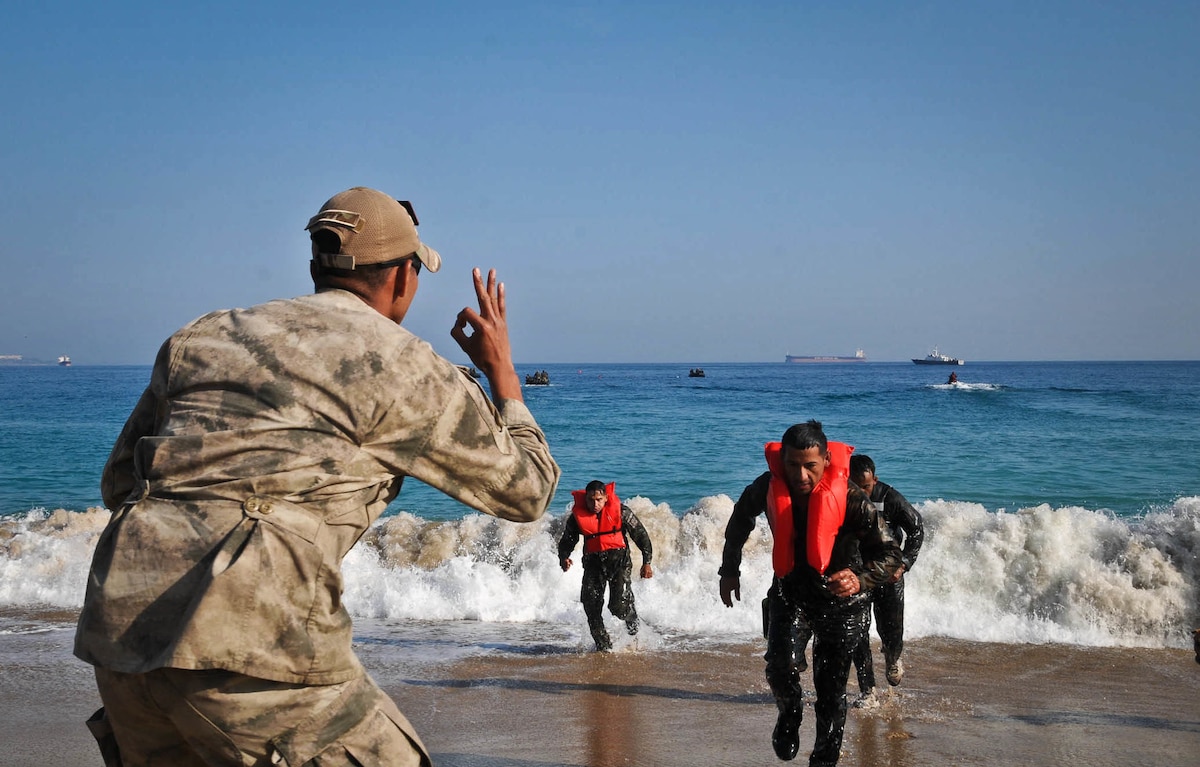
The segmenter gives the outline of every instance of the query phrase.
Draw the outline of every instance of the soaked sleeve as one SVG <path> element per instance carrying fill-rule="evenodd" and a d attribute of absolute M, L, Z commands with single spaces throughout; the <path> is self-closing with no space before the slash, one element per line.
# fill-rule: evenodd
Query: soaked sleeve
<path fill-rule="evenodd" d="M 560 562 L 570 557 L 574 550 L 580 536 L 580 529 L 576 518 L 573 514 L 569 514 L 564 525 L 563 531 L 558 544 L 558 557 Z"/>
<path fill-rule="evenodd" d="M 740 566 L 742 559 L 742 550 L 756 524 L 756 517 L 766 510 L 766 495 L 770 477 L 770 472 L 765 472 L 752 483 L 746 487 L 735 505 L 726 527 L 722 561 L 718 574 L 722 577 L 740 577 Z"/>
<path fill-rule="evenodd" d="M 859 545 L 864 571 L 857 573 L 864 592 L 889 581 L 902 562 L 901 550 L 885 518 L 864 493 L 852 489 L 848 499 L 847 523 L 853 522 L 859 532 Z"/>
<path fill-rule="evenodd" d="M 394 394 L 367 449 L 395 473 L 412 476 L 480 512 L 517 522 L 531 521 L 542 516 L 554 494 L 560 474 L 543 433 L 527 407 L 518 400 L 503 400 L 493 405 L 475 379 L 435 353 L 427 343 L 414 337 L 397 358 L 392 383 Z"/>
<path fill-rule="evenodd" d="M 653 551 L 651 540 L 647 531 L 633 512 L 627 507 L 622 504 L 622 524 L 629 536 L 637 546 L 641 553 L 643 565 L 651 564 Z"/>
<path fill-rule="evenodd" d="M 904 496 L 891 487 L 885 498 L 884 513 L 892 527 L 899 527 L 904 533 L 904 537 L 902 557 L 906 572 L 911 570 L 916 561 L 923 542 L 923 520 L 919 512 L 906 500 Z"/>

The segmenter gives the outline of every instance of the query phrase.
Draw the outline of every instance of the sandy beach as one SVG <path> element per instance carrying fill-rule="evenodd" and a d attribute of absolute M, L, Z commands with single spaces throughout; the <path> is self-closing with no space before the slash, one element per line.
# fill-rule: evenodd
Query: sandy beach
<path fill-rule="evenodd" d="M 691 652 L 643 650 L 600 655 L 544 646 L 535 651 L 499 647 L 490 655 L 414 664 L 406 660 L 403 645 L 368 641 L 357 648 L 366 666 L 412 720 L 441 767 L 764 765 L 778 763 L 768 743 L 775 716 L 762 676 L 761 647 L 752 643 Z M 907 643 L 905 684 L 884 694 L 877 709 L 851 709 L 841 762 L 848 767 L 915 767 L 919 765 L 1051 765 L 1195 767 L 1200 755 L 1200 667 L 1189 650 L 993 644 L 924 638 Z M 89 667 L 70 657 L 70 631 L 0 635 L 0 708 L 0 763 L 14 767 L 71 767 L 102 764 L 82 722 L 98 705 Z M 811 717 L 803 726 L 799 764 L 805 764 L 812 736 Z"/>

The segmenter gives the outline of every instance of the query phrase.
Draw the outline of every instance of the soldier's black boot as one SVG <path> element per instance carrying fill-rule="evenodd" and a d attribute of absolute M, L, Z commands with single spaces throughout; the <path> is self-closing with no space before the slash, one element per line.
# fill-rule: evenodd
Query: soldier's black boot
<path fill-rule="evenodd" d="M 593 621 L 589 619 L 589 628 L 592 636 L 596 644 L 597 651 L 604 652 L 611 651 L 613 646 L 612 641 L 605 627 L 602 619 Z"/>
<path fill-rule="evenodd" d="M 803 716 L 803 708 L 801 702 L 793 704 L 779 704 L 780 709 L 776 725 L 773 732 L 772 742 L 773 748 L 778 758 L 785 761 L 789 761 L 795 758 L 799 748 L 799 730 Z"/>

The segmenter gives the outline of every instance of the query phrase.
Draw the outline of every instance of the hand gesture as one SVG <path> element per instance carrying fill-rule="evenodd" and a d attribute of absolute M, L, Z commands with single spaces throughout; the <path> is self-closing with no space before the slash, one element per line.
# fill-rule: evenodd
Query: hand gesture
<path fill-rule="evenodd" d="M 488 379 L 494 399 L 512 399 L 523 400 L 519 381 L 512 360 L 507 323 L 507 312 L 504 284 L 497 281 L 495 269 L 489 270 L 485 284 L 479 268 L 473 268 L 472 275 L 479 311 L 466 306 L 458 314 L 450 334 L 472 362 Z M 471 334 L 466 333 L 469 325 Z"/>

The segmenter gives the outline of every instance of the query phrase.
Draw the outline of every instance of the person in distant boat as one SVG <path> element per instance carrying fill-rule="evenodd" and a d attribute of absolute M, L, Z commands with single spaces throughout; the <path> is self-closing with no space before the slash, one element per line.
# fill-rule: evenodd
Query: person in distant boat
<path fill-rule="evenodd" d="M 772 738 L 773 750 L 781 760 L 792 760 L 798 752 L 803 700 L 797 656 L 797 622 L 802 620 L 815 632 L 814 671 L 816 733 L 809 767 L 829 767 L 837 764 L 847 716 L 846 685 L 854 651 L 868 630 L 871 589 L 889 581 L 902 564 L 901 550 L 882 515 L 864 492 L 848 482 L 850 445 L 828 441 L 819 422 L 812 420 L 787 428 L 780 441 L 764 446 L 768 469 L 744 489 L 726 526 L 719 587 L 721 600 L 729 608 L 740 598 L 740 570 L 743 548 L 759 515 L 765 513 L 772 532 L 772 564 L 775 576 L 766 600 L 766 678 L 775 698 L 778 715 Z"/>
<path fill-rule="evenodd" d="M 204 315 L 164 341 L 145 389 L 112 449 L 101 478 L 102 498 L 113 515 L 97 542 L 75 638 L 75 656 L 93 665 L 103 707 L 88 723 L 109 765 L 344 765 L 366 763 L 413 767 L 431 760 L 407 719 L 365 671 L 352 646 L 352 624 L 343 599 L 342 560 L 412 476 L 476 510 L 518 523 L 540 519 L 554 495 L 560 474 L 542 432 L 525 404 L 510 349 L 504 288 L 492 271 L 471 273 L 479 309 L 461 309 L 449 334 L 488 379 L 492 398 L 466 373 L 401 326 L 413 302 L 422 269 L 438 272 L 442 257 L 419 240 L 412 206 L 375 190 L 358 187 L 335 195 L 308 221 L 314 294 Z M 228 215 L 236 220 L 247 213 L 233 198 Z"/>
<path fill-rule="evenodd" d="M 628 543 L 631 538 L 642 554 L 641 579 L 653 577 L 651 540 L 646 530 L 634 513 L 619 500 L 613 482 L 608 485 L 595 479 L 581 491 L 573 491 L 574 504 L 557 545 L 560 568 L 565 572 L 574 564 L 570 557 L 580 537 L 584 539 L 582 562 L 583 574 L 580 597 L 597 650 L 603 652 L 612 650 L 612 641 L 605 627 L 603 617 L 604 596 L 606 585 L 609 592 L 608 606 L 611 613 L 625 622 L 628 635 L 636 635 L 640 626 L 631 585 L 632 563 Z"/>
<path fill-rule="evenodd" d="M 957 372 L 951 372 L 948 379 L 947 384 L 954 384 L 958 382 Z"/>

